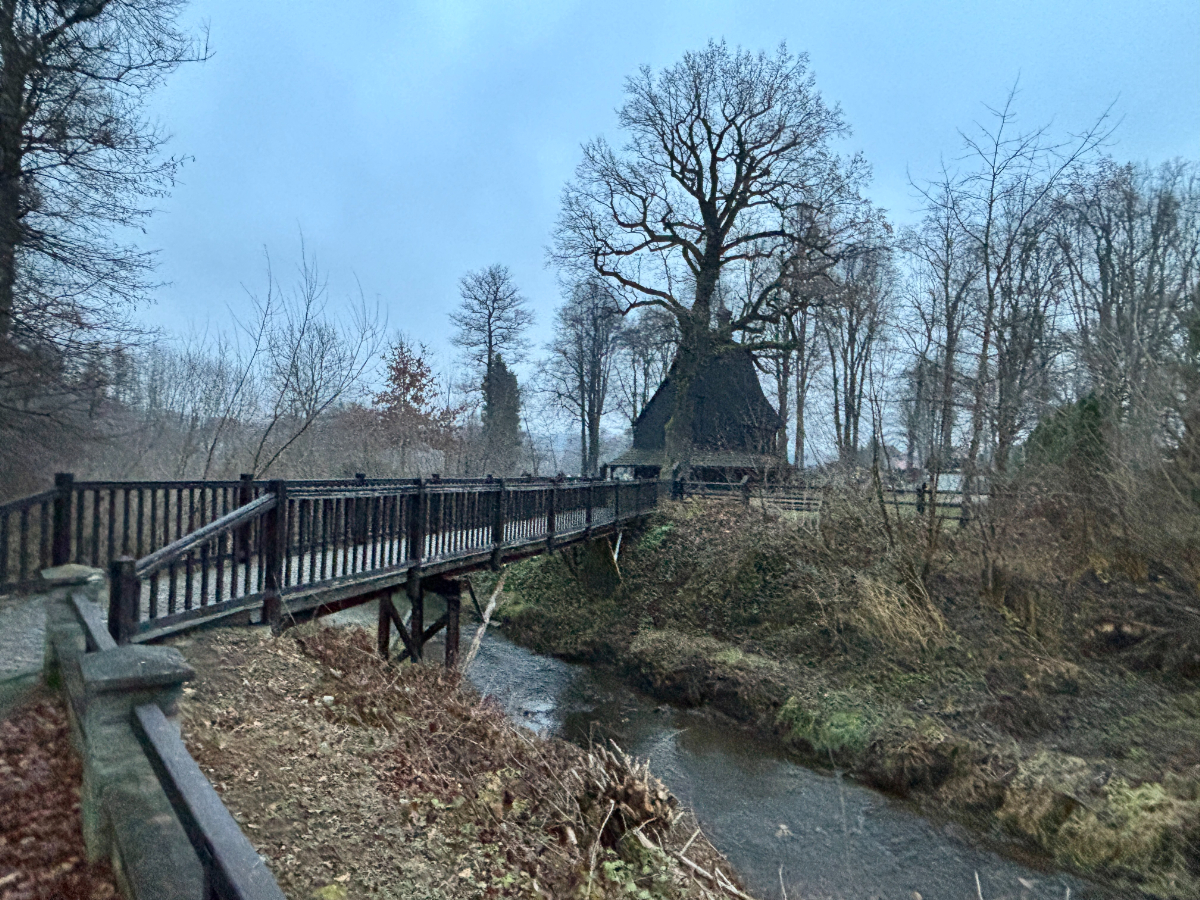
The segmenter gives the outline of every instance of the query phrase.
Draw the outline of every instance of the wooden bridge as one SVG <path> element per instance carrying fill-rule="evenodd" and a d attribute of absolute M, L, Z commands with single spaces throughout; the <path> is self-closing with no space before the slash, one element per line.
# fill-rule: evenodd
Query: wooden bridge
<path fill-rule="evenodd" d="M 291 622 L 379 599 L 379 649 L 386 657 L 393 625 L 404 645 L 403 657 L 421 658 L 423 645 L 442 628 L 447 629 L 447 664 L 454 665 L 458 647 L 460 576 L 614 532 L 624 523 L 647 514 L 657 503 L 658 482 L 573 479 L 451 479 L 311 481 L 258 481 L 247 475 L 237 481 L 77 482 L 70 474 L 59 474 L 53 490 L 0 506 L 0 593 L 34 587 L 43 567 L 80 562 L 109 572 L 108 629 L 117 643 L 152 641 L 175 632 L 226 619 L 269 623 L 275 631 Z M 427 627 L 424 621 L 424 593 L 438 593 L 446 599 L 446 613 Z M 400 617 L 391 598 L 403 586 L 412 609 L 409 625 Z"/>
<path fill-rule="evenodd" d="M 107 821 L 135 819 L 150 810 L 165 830 L 156 804 L 160 788 L 200 865 L 204 895 L 221 900 L 284 900 L 277 884 L 164 714 L 161 698 L 148 703 L 142 693 L 161 689 L 169 663 L 148 648 L 124 647 L 221 620 L 268 623 L 277 631 L 291 622 L 379 599 L 379 652 L 387 659 L 393 626 L 405 646 L 401 658 L 421 659 L 425 642 L 445 627 L 446 666 L 457 665 L 461 575 L 602 536 L 649 512 L 658 502 L 658 482 L 565 479 L 447 480 L 254 481 L 83 482 L 60 473 L 53 490 L 0 506 L 0 593 L 46 589 L 41 570 L 74 562 L 107 570 L 109 577 L 108 619 L 83 595 L 71 594 L 67 624 L 48 612 L 47 646 L 77 719 L 85 770 L 121 786 L 127 769 L 89 769 L 96 746 L 122 738 L 120 715 L 88 716 L 84 671 L 110 672 L 105 695 L 110 706 L 117 687 L 136 694 L 129 725 L 157 785 L 113 795 L 142 799 L 109 808 L 104 788 L 94 802 L 105 805 Z M 152 860 L 133 869 L 161 897 L 163 866 L 187 858 L 155 844 L 133 848 L 114 837 L 127 876 L 129 858 Z M 423 619 L 426 590 L 445 596 L 447 612 L 427 628 Z M 392 595 L 403 587 L 412 608 L 408 623 L 399 616 Z M 147 661 L 157 681 L 140 682 Z M 122 759 L 136 771 L 136 753 Z M 182 684 L 186 665 L 172 674 Z M 196 896 L 180 889 L 170 897 Z"/>

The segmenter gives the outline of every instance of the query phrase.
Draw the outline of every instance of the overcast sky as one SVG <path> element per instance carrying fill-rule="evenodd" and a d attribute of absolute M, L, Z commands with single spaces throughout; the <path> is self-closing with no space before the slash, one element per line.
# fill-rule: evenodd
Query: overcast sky
<path fill-rule="evenodd" d="M 714 38 L 757 51 L 786 42 L 791 51 L 807 53 L 824 99 L 841 105 L 854 133 L 843 149 L 863 151 L 875 170 L 871 196 L 899 224 L 913 219 L 909 173 L 918 180 L 935 175 L 941 157 L 955 157 L 959 130 L 981 120 L 1019 78 L 1020 124 L 1081 131 L 1111 105 L 1120 123 L 1111 152 L 1120 159 L 1159 162 L 1177 156 L 1200 159 L 1200 3 L 1195 0 L 1026 0 L 814 3 L 689 2 L 475 3 L 356 0 L 281 3 L 197 0 L 187 9 L 187 22 L 208 22 L 213 58 L 177 72 L 157 97 L 154 113 L 173 135 L 171 150 L 194 158 L 148 228 L 145 245 L 160 250 L 160 274 L 167 282 L 146 318 L 174 332 L 222 324 L 264 280 L 263 247 L 286 274 L 297 261 L 300 228 L 338 296 L 353 291 L 355 278 L 386 312 L 390 323 L 442 352 L 449 350 L 447 313 L 458 303 L 457 282 L 466 271 L 498 262 L 508 265 L 538 314 L 535 342 L 544 343 L 558 295 L 554 276 L 544 262 L 561 190 L 579 160 L 581 142 L 602 133 L 620 143 L 614 120 L 625 78 L 643 64 L 662 69 Z"/>

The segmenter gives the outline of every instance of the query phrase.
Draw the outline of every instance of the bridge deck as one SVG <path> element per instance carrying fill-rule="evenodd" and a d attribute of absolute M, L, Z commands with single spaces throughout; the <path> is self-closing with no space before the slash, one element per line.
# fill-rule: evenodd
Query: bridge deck
<path fill-rule="evenodd" d="M 188 532 L 179 527 L 181 505 L 176 502 L 176 538 L 139 559 L 118 556 L 110 565 L 110 629 L 118 640 L 148 641 L 214 620 L 261 610 L 260 618 L 277 627 L 290 619 L 360 602 L 407 584 L 409 592 L 420 591 L 420 579 L 444 578 L 513 560 L 614 530 L 624 522 L 646 514 L 657 502 L 657 482 L 573 481 L 558 480 L 507 485 L 504 481 L 441 483 L 267 483 L 264 490 L 242 492 L 241 503 Z M 150 491 L 149 518 L 140 499 L 132 523 L 121 522 L 120 534 L 136 535 L 139 547 L 145 534 L 152 548 L 166 518 L 157 519 L 154 490 Z M 70 549 L 71 525 L 69 518 L 63 529 Z"/>
<path fill-rule="evenodd" d="M 300 618 L 329 612 L 362 602 L 380 592 L 404 587 L 413 568 L 419 568 L 422 577 L 462 575 L 547 552 L 548 543 L 543 531 L 529 522 L 517 531 L 527 530 L 539 537 L 510 540 L 500 547 L 497 560 L 492 545 L 469 540 L 470 534 L 455 535 L 469 548 L 432 555 L 423 555 L 418 565 L 409 555 L 404 539 L 357 546 L 349 553 L 342 549 L 289 554 L 288 565 L 295 571 L 324 571 L 332 573 L 323 579 L 291 585 L 280 592 L 283 618 Z M 236 569 L 239 585 L 251 587 L 240 596 L 221 600 L 215 565 L 210 562 L 206 571 L 194 566 L 190 576 L 192 583 L 191 599 L 186 604 L 188 574 L 181 569 L 174 573 L 174 601 L 170 576 L 155 579 L 140 593 L 137 631 L 130 640 L 143 643 L 241 614 L 261 612 L 264 598 L 264 567 L 256 557 Z M 620 525 L 609 512 L 600 522 L 554 534 L 553 547 L 558 548 L 614 533 Z M 390 565 L 370 566 L 372 551 L 377 558 L 401 560 Z"/>

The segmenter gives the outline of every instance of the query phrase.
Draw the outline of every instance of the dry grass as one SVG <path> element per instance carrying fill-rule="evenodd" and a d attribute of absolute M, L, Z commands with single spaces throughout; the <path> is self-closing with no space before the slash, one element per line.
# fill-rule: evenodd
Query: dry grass
<path fill-rule="evenodd" d="M 433 666 L 385 666 L 372 654 L 372 639 L 364 631 L 305 626 L 277 639 L 258 631 L 216 631 L 185 642 L 182 648 L 201 674 L 183 709 L 187 744 L 292 898 L 331 900 L 352 897 L 617 897 L 644 890 L 656 898 L 704 897 L 721 893 L 672 856 L 688 836 L 689 815 L 678 810 L 666 789 L 643 767 L 614 750 L 584 750 L 557 740 L 539 738 L 510 724 L 494 701 L 484 701 L 455 675 Z M 692 844 L 688 858 L 710 872 L 728 866 L 703 837 Z"/>
<path fill-rule="evenodd" d="M 709 705 L 772 735 L 819 766 L 833 760 L 869 783 L 912 797 L 933 810 L 992 827 L 1008 825 L 1017 835 L 1091 875 L 1166 897 L 1196 896 L 1200 844 L 1200 606 L 1186 570 L 1098 551 L 1103 537 L 1093 527 L 1092 556 L 1082 552 L 1078 531 L 1056 530 L 1056 516 L 1071 514 L 1060 498 L 1015 492 L 988 510 L 978 509 L 968 529 L 950 524 L 932 556 L 927 592 L 915 577 L 924 561 L 923 530 L 916 518 L 892 519 L 890 540 L 879 506 L 862 492 L 847 491 L 825 506 L 819 531 L 727 504 L 669 504 L 648 523 L 645 540 L 627 536 L 631 552 L 622 557 L 623 584 L 613 596 L 584 595 L 566 567 L 549 558 L 528 564 L 510 574 L 509 634 L 540 649 L 615 663 L 657 696 L 692 705 Z M 1047 751 L 1087 761 L 1087 791 L 1061 809 L 1057 805 L 1066 773 L 1029 765 Z"/>
<path fill-rule="evenodd" d="M 900 648 L 913 647 L 925 648 L 942 640 L 948 631 L 945 619 L 924 590 L 919 590 L 917 599 L 908 591 L 875 577 L 868 576 L 858 581 L 856 596 L 849 606 L 846 618 L 858 630 L 884 646 Z"/>

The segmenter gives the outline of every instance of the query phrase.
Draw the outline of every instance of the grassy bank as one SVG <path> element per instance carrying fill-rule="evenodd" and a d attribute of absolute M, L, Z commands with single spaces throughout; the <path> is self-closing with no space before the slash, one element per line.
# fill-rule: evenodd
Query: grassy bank
<path fill-rule="evenodd" d="M 307 625 L 274 639 L 263 629 L 219 629 L 174 641 L 199 672 L 180 707 L 186 744 L 290 898 L 304 900 L 476 898 L 493 897 L 672 900 L 730 894 L 697 875 L 696 866 L 711 877 L 731 871 L 720 855 L 695 827 L 694 819 L 645 768 L 613 748 L 582 749 L 556 739 L 539 738 L 511 724 L 495 701 L 484 702 L 466 682 L 436 666 L 384 666 L 373 652 L 373 637 L 361 630 Z"/>
<path fill-rule="evenodd" d="M 835 504 L 817 524 L 715 501 L 669 504 L 623 542 L 619 584 L 612 583 L 599 556 L 576 550 L 523 562 L 506 580 L 505 632 L 536 650 L 615 666 L 649 693 L 686 705 L 708 705 L 778 739 L 811 765 L 844 767 L 868 784 L 914 799 L 931 812 L 952 815 L 998 837 L 1039 847 L 1073 870 L 1162 897 L 1200 897 L 1200 689 L 1164 651 L 1148 652 L 1154 630 L 1134 634 L 1110 614 L 1134 599 L 1193 605 L 1194 588 L 1148 570 L 1138 582 L 1095 559 L 1076 566 L 1052 564 L 1043 536 L 1028 534 L 1029 550 L 1006 572 L 1006 591 L 983 596 L 973 558 L 951 533 L 941 544 L 928 582 L 919 579 L 919 522 L 894 520 L 890 538 L 869 515 L 869 502 Z"/>

